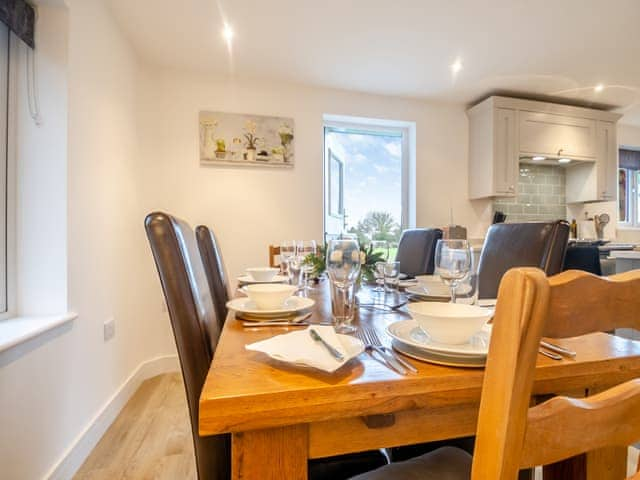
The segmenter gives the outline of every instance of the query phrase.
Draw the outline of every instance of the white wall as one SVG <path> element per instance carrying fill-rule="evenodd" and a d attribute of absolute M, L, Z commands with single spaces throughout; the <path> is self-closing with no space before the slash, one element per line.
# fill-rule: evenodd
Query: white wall
<path fill-rule="evenodd" d="M 23 149 L 22 176 L 32 178 L 31 189 L 52 182 L 51 192 L 67 188 L 67 215 L 50 214 L 61 205 L 59 197 L 52 203 L 42 194 L 37 205 L 29 204 L 26 189 L 20 199 L 25 209 L 43 216 L 39 231 L 33 223 L 24 224 L 21 233 L 30 252 L 39 252 L 40 264 L 27 254 L 21 261 L 27 273 L 21 280 L 38 290 L 55 293 L 54 300 L 43 298 L 43 303 L 34 302 L 35 294 L 24 295 L 23 302 L 38 308 L 64 306 L 80 315 L 73 323 L 0 355 L 0 477 L 10 479 L 41 479 L 65 453 L 110 398 L 141 363 L 155 356 L 175 353 L 166 314 L 162 314 L 158 286 L 143 230 L 142 187 L 137 135 L 138 62 L 134 53 L 100 0 L 68 0 L 69 9 L 41 6 L 37 31 L 39 77 L 43 122 L 42 130 L 30 131 L 44 144 Z M 49 274 L 36 275 L 38 265 L 46 271 L 66 271 L 68 282 L 51 289 Z M 102 323 L 112 315 L 116 320 L 116 337 L 105 344 L 102 337 Z M 68 137 L 65 143 L 65 129 L 65 69 L 68 88 Z M 63 46 L 68 21 L 68 59 Z M 66 236 L 66 251 L 56 253 Z"/>
<path fill-rule="evenodd" d="M 490 221 L 491 206 L 489 201 L 472 203 L 467 200 L 467 120 L 462 106 L 435 105 L 420 101 L 282 84 L 273 84 L 266 81 L 246 82 L 149 67 L 145 69 L 145 90 L 142 95 L 140 132 L 144 147 L 141 157 L 146 160 L 149 182 L 155 184 L 156 190 L 149 198 L 148 209 L 162 209 L 184 218 L 193 224 L 204 223 L 214 228 L 222 247 L 225 262 L 233 277 L 248 266 L 266 264 L 269 246 L 287 238 L 322 238 L 322 139 L 323 113 L 416 122 L 417 226 L 440 226 L 449 223 L 449 200 L 454 208 L 456 222 L 469 227 L 471 236 L 482 236 Z M 200 109 L 208 110 L 294 117 L 296 140 L 296 163 L 293 169 L 240 168 L 200 166 L 198 148 L 198 113 Z"/>

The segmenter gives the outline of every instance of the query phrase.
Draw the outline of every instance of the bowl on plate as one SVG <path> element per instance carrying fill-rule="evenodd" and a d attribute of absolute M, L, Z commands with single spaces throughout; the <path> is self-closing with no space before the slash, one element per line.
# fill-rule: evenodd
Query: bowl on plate
<path fill-rule="evenodd" d="M 424 332 L 435 342 L 454 345 L 467 343 L 474 334 L 481 330 L 483 326 L 493 315 L 492 310 L 472 305 L 432 302 L 409 303 L 407 307 L 412 317 Z"/>
<path fill-rule="evenodd" d="M 280 270 L 278 268 L 266 267 L 254 267 L 246 269 L 247 274 L 255 281 L 262 282 L 268 282 L 272 280 Z"/>
<path fill-rule="evenodd" d="M 282 308 L 286 300 L 294 294 L 297 289 L 297 286 L 282 284 L 254 284 L 245 286 L 241 289 L 255 304 L 258 309 L 263 310 L 276 310 Z"/>

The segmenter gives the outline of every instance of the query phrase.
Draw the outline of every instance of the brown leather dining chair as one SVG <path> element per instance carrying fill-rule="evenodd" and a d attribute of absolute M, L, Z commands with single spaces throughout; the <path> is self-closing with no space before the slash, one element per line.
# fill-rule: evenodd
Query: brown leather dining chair
<path fill-rule="evenodd" d="M 400 272 L 411 277 L 419 275 L 425 275 L 432 274 L 434 270 L 434 262 L 435 248 L 437 241 L 442 238 L 443 230 L 432 228 L 417 228 L 403 231 L 399 242 L 395 260 L 400 262 Z"/>
<path fill-rule="evenodd" d="M 501 223 L 492 225 L 488 230 L 480 257 L 478 269 L 479 281 L 479 298 L 496 298 L 499 284 L 503 276 L 510 268 L 530 266 L 540 268 L 549 276 L 561 272 L 566 251 L 569 234 L 569 226 L 567 222 L 559 221 L 555 222 Z"/>
<path fill-rule="evenodd" d="M 445 447 L 404 462 L 399 462 L 359 476 L 353 480 L 514 480 L 520 469 L 553 464 L 580 454 L 607 447 L 624 447 L 640 440 L 640 378 L 631 380 L 585 398 L 553 397 L 535 406 L 530 405 L 541 337 L 566 338 L 622 327 L 640 329 L 640 269 L 606 278 L 575 270 L 548 277 L 539 268 L 513 268 L 505 274 L 500 285 L 491 341 L 483 382 L 477 427 L 476 447 L 473 457 L 463 450 Z M 622 463 L 608 466 L 612 469 L 608 478 L 624 478 L 626 466 Z M 639 473 L 633 479 L 640 479 Z"/>
<path fill-rule="evenodd" d="M 201 437 L 198 433 L 199 419 L 199 397 L 219 340 L 223 322 L 218 320 L 214 302 L 198 247 L 195 233 L 185 222 L 165 213 L 155 212 L 148 215 L 145 220 L 145 227 L 164 293 L 173 330 L 185 387 L 195 450 L 197 472 L 199 480 L 228 480 L 230 476 L 230 435 L 221 435 Z M 387 458 L 378 450 L 309 461 L 309 478 L 313 480 L 343 479 L 385 464 Z"/>
<path fill-rule="evenodd" d="M 156 212 L 148 215 L 145 220 L 145 228 L 161 281 L 178 352 L 188 404 L 198 477 L 202 480 L 227 480 L 230 475 L 230 439 L 228 435 L 202 437 L 198 435 L 199 415 L 199 397 L 217 345 L 221 330 L 221 322 L 217 319 L 211 295 L 193 231 L 185 222 L 162 212 Z"/>
<path fill-rule="evenodd" d="M 216 241 L 214 233 L 206 226 L 200 225 L 195 229 L 197 243 L 204 269 L 211 292 L 217 319 L 221 329 L 227 316 L 227 309 L 226 304 L 229 299 L 229 294 L 224 265 L 222 261 L 221 253 Z"/>

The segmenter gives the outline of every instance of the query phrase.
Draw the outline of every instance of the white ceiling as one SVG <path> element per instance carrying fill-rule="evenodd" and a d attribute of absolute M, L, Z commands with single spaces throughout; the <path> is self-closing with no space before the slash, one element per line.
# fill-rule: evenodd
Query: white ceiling
<path fill-rule="evenodd" d="M 625 114 L 624 123 L 640 123 L 640 0 L 257 0 L 109 0 L 115 15 L 141 56 L 150 62 L 169 67 L 236 75 L 243 78 L 261 78 L 367 92 L 469 104 L 490 93 L 503 91 L 555 96 L 618 107 Z M 235 32 L 231 55 L 220 33 L 225 18 Z M 450 66 L 459 57 L 463 68 L 454 79 Z M 600 83 L 606 85 L 602 92 L 596 93 L 593 87 Z"/>

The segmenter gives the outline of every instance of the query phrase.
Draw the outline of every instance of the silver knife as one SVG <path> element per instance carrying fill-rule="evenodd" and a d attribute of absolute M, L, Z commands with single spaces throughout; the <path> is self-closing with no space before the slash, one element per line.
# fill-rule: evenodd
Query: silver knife
<path fill-rule="evenodd" d="M 554 360 L 562 360 L 562 358 L 561 356 L 551 352 L 541 349 L 539 349 L 539 353 L 550 358 Z"/>
<path fill-rule="evenodd" d="M 314 341 L 320 342 L 329 352 L 333 357 L 340 361 L 344 360 L 343 354 L 336 349 L 327 342 L 320 336 L 316 330 L 310 328 L 309 331 L 310 335 Z"/>
<path fill-rule="evenodd" d="M 395 359 L 398 362 L 405 368 L 409 370 L 414 373 L 416 373 L 419 371 L 413 365 L 401 357 L 400 355 L 396 354 L 394 350 L 388 347 L 384 346 L 380 348 L 382 348 L 390 355 L 392 355 Z"/>
<path fill-rule="evenodd" d="M 576 352 L 567 349 L 558 345 L 544 341 L 541 341 L 540 344 L 545 348 L 552 351 L 572 358 L 576 356 Z"/>

